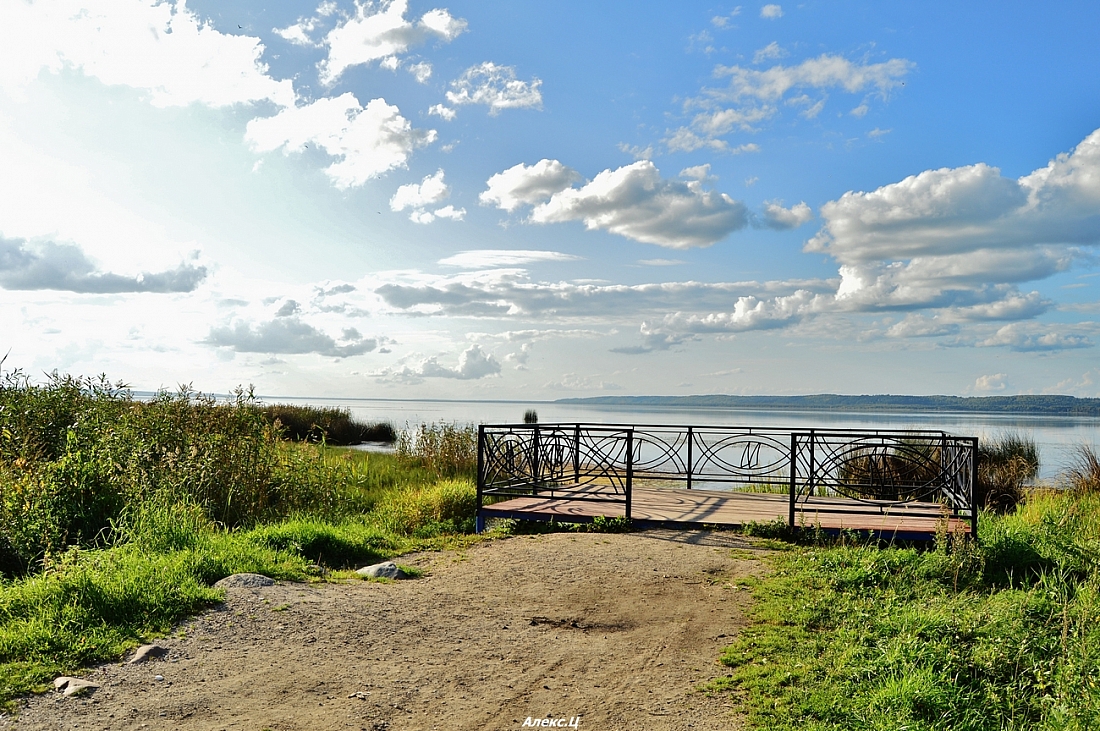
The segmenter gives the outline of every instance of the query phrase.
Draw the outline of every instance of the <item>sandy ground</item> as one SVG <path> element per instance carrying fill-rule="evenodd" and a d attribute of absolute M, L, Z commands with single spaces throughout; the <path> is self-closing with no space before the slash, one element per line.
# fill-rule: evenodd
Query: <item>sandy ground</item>
<path fill-rule="evenodd" d="M 311 729 L 423 730 L 452 729 L 521 730 L 528 719 L 580 719 L 577 728 L 639 731 L 735 729 L 741 727 L 732 699 L 699 692 L 698 686 L 724 673 L 716 658 L 744 624 L 749 592 L 737 586 L 738 579 L 763 572 L 762 552 L 731 533 L 655 531 L 621 535 L 557 533 L 479 543 L 465 551 L 413 555 L 400 561 L 426 571 L 424 577 L 403 582 L 285 583 L 258 589 L 229 589 L 225 603 L 181 625 L 173 636 L 157 642 L 170 650 L 167 658 L 138 665 L 109 664 L 84 675 L 103 686 L 85 698 L 48 694 L 28 699 L 17 717 L 0 721 L 0 726 L 15 729 Z"/>

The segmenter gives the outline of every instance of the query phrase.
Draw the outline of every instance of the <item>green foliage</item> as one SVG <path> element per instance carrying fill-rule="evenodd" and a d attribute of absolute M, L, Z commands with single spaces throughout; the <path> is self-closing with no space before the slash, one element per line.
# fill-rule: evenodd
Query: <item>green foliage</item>
<path fill-rule="evenodd" d="M 943 537 L 935 551 L 853 545 L 793 549 L 775 557 L 775 573 L 756 588 L 755 622 L 722 657 L 732 672 L 712 688 L 734 691 L 745 700 L 752 726 L 764 729 L 1087 729 L 1100 723 L 1100 495 L 1037 494 L 1011 516 L 982 515 L 980 544 Z"/>
<path fill-rule="evenodd" d="M 535 409 L 529 409 L 525 411 L 523 417 L 523 423 L 528 424 L 537 424 L 539 420 L 537 412 Z"/>
<path fill-rule="evenodd" d="M 262 408 L 262 412 L 266 418 L 278 431 L 280 435 L 295 441 L 304 441 L 339 446 L 355 445 L 365 442 L 380 442 L 393 443 L 396 439 L 396 432 L 391 424 L 384 422 L 368 424 L 354 420 L 347 408 L 331 408 L 285 404 L 273 404 Z"/>

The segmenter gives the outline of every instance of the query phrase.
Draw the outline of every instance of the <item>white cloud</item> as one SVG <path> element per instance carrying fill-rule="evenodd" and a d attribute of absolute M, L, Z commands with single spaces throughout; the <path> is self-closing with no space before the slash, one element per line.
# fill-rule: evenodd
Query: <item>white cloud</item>
<path fill-rule="evenodd" d="M 605 230 L 637 241 L 675 248 L 709 246 L 748 224 L 747 212 L 743 204 L 723 194 L 703 190 L 699 181 L 685 182 L 663 179 L 651 161 L 644 160 L 613 170 L 605 170 L 578 189 L 569 185 L 576 173 L 557 161 L 544 160 L 531 166 L 518 165 L 491 177 L 480 200 L 510 211 L 523 204 L 535 205 L 528 220 L 535 223 L 582 221 L 589 230 Z"/>
<path fill-rule="evenodd" d="M 285 153 L 302 151 L 311 141 L 337 160 L 325 170 L 339 189 L 358 186 L 395 168 L 403 167 L 414 150 L 436 141 L 436 130 L 414 130 L 409 121 L 401 116 L 397 107 L 387 104 L 384 99 L 373 99 L 363 108 L 354 95 L 349 92 L 334 98 L 322 98 L 304 106 L 286 108 L 273 117 L 252 120 L 247 124 L 246 137 L 256 151 L 267 152 L 283 148 Z"/>
<path fill-rule="evenodd" d="M 509 66 L 498 65 L 491 62 L 484 62 L 466 70 L 460 77 L 451 83 L 451 89 L 445 93 L 449 103 L 455 106 L 471 104 L 482 104 L 488 106 L 490 115 L 497 115 L 502 109 L 521 108 L 541 109 L 542 99 L 539 89 L 542 82 L 536 78 L 529 82 L 517 79 L 515 69 Z"/>
<path fill-rule="evenodd" d="M 1049 326 L 1038 327 L 1019 323 L 1013 323 L 1002 327 L 992 336 L 974 344 L 980 347 L 1007 347 L 1012 350 L 1027 352 L 1057 351 L 1062 350 L 1092 347 L 1093 342 L 1083 334 L 1053 331 Z"/>
<path fill-rule="evenodd" d="M 449 188 L 444 181 L 444 172 L 441 168 L 433 175 L 426 176 L 420 184 L 409 184 L 400 186 L 389 202 L 392 211 L 401 211 L 407 208 L 422 208 L 436 204 L 447 198 L 449 194 Z"/>
<path fill-rule="evenodd" d="M 433 212 L 425 209 L 437 205 L 449 196 L 450 191 L 444 180 L 444 173 L 442 168 L 433 175 L 426 176 L 420 184 L 409 184 L 400 186 L 390 201 L 390 209 L 396 212 L 411 208 L 410 220 L 424 224 L 430 223 L 437 218 L 442 218 L 459 221 L 464 219 L 466 209 L 456 209 L 453 205 L 437 208 Z"/>
<path fill-rule="evenodd" d="M 428 114 L 439 116 L 446 121 L 452 121 L 456 116 L 456 111 L 442 104 L 437 104 L 429 107 Z"/>
<path fill-rule="evenodd" d="M 659 267 L 676 266 L 686 263 L 682 260 L 657 258 L 658 259 L 649 259 L 639 260 L 637 264 L 644 266 Z"/>
<path fill-rule="evenodd" d="M 374 350 L 378 343 L 376 339 L 363 337 L 355 328 L 345 328 L 338 340 L 295 316 L 288 316 L 260 323 L 254 327 L 247 322 L 239 321 L 231 325 L 213 328 L 204 342 L 210 345 L 229 348 L 237 352 L 277 354 L 305 354 L 310 353 L 340 358 L 358 355 Z"/>
<path fill-rule="evenodd" d="M 614 170 L 605 170 L 580 188 L 566 188 L 532 209 L 530 220 L 536 223 L 582 221 L 588 230 L 605 230 L 637 241 L 678 249 L 711 245 L 747 224 L 747 212 L 743 204 L 724 194 L 703 190 L 697 180 L 690 183 L 663 179 L 652 161 L 640 161 Z"/>
<path fill-rule="evenodd" d="M 599 376 L 582 376 L 575 373 L 565 373 L 560 380 L 545 383 L 544 388 L 555 390 L 578 391 L 607 390 L 622 390 L 622 386 L 614 382 L 604 380 Z"/>
<path fill-rule="evenodd" d="M 869 110 L 869 105 L 865 103 L 861 103 L 860 105 L 850 110 L 849 114 L 858 118 L 861 118 L 867 114 Z"/>
<path fill-rule="evenodd" d="M 418 83 L 426 83 L 431 77 L 433 70 L 432 65 L 424 60 L 415 64 L 408 65 L 408 70 L 414 77 Z"/>
<path fill-rule="evenodd" d="M 789 209 L 783 207 L 781 201 L 766 201 L 763 208 L 762 225 L 773 230 L 785 230 L 800 227 L 813 218 L 812 209 L 803 201 Z"/>
<path fill-rule="evenodd" d="M 293 104 L 295 96 L 291 80 L 274 80 L 261 60 L 264 47 L 256 37 L 223 34 L 189 10 L 183 2 L 157 2 L 153 0 L 106 0 L 91 6 L 82 0 L 51 0 L 47 2 L 5 2 L 0 5 L 0 86 L 16 95 L 44 69 L 55 73 L 71 67 L 108 85 L 122 85 L 148 92 L 150 102 L 158 107 L 185 106 L 195 102 L 215 107 L 267 100 L 284 107 Z"/>
<path fill-rule="evenodd" d="M 789 53 L 778 45 L 777 41 L 773 41 L 766 46 L 756 51 L 753 56 L 753 63 L 757 65 L 768 60 L 774 60 L 786 57 Z"/>
<path fill-rule="evenodd" d="M 973 390 L 980 393 L 985 393 L 1003 391 L 1006 389 L 1005 379 L 1007 378 L 1007 374 L 1003 373 L 981 375 L 976 379 Z"/>
<path fill-rule="evenodd" d="M 466 20 L 454 18 L 444 9 L 430 10 L 415 21 L 405 19 L 408 8 L 407 0 L 384 0 L 379 4 L 357 1 L 355 14 L 329 32 L 323 41 L 329 50 L 327 58 L 319 64 L 321 82 L 332 85 L 348 68 L 405 53 L 410 47 L 433 39 L 450 42 L 467 28 Z"/>
<path fill-rule="evenodd" d="M 717 177 L 712 175 L 710 171 L 711 167 L 710 163 L 684 168 L 680 171 L 679 176 L 705 182 L 717 181 Z"/>
<path fill-rule="evenodd" d="M 468 380 L 474 380 L 490 376 L 499 375 L 501 371 L 501 364 L 493 355 L 482 350 L 479 345 L 474 344 L 460 354 L 457 365 L 453 367 L 441 365 L 435 355 L 411 364 L 405 364 L 399 368 L 387 368 L 370 374 L 385 382 L 396 382 L 414 384 L 422 382 L 425 378 L 438 378 Z"/>
<path fill-rule="evenodd" d="M 161 293 L 192 292 L 206 278 L 207 268 L 183 263 L 173 270 L 151 273 L 147 272 L 132 276 L 100 271 L 76 245 L 45 240 L 29 242 L 24 239 L 7 239 L 0 236 L 0 287 L 10 290 L 57 290 L 81 293 L 135 293 L 142 292 Z"/>
<path fill-rule="evenodd" d="M 487 182 L 487 190 L 481 193 L 479 200 L 484 205 L 494 205 L 510 213 L 522 205 L 534 205 L 546 201 L 554 194 L 566 189 L 581 178 L 580 174 L 556 160 L 543 159 L 532 165 L 518 164 L 490 177 Z"/>
<path fill-rule="evenodd" d="M 528 263 L 579 261 L 583 257 L 553 251 L 531 250 L 469 250 L 441 259 L 438 263 L 442 265 L 470 269 L 482 269 L 521 266 Z"/>
<path fill-rule="evenodd" d="M 783 17 L 783 11 L 781 6 L 777 4 L 767 4 L 762 7 L 760 13 L 760 17 L 766 19 L 777 19 Z"/>
<path fill-rule="evenodd" d="M 859 64 L 837 55 L 824 54 L 794 66 L 777 65 L 765 70 L 758 70 L 736 66 L 717 66 L 715 76 L 730 78 L 729 88 L 721 94 L 731 99 L 754 98 L 763 101 L 777 101 L 793 89 L 804 88 L 825 89 L 838 88 L 852 94 L 870 89 L 884 95 L 901 84 L 901 80 L 915 65 L 906 59 L 895 59 L 873 64 Z"/>

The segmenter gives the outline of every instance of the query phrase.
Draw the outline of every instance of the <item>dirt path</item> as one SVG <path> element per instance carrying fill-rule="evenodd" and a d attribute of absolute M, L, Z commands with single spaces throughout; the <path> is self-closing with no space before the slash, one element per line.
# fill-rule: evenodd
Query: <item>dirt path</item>
<path fill-rule="evenodd" d="M 30 699 L 11 727 L 17 729 L 245 729 L 259 731 L 350 729 L 386 730 L 475 729 L 520 731 L 527 719 L 580 717 L 579 729 L 700 730 L 739 728 L 731 700 L 696 692 L 696 686 L 724 672 L 715 660 L 743 625 L 748 592 L 737 588 L 737 578 L 762 573 L 761 552 L 734 535 L 691 532 L 655 531 L 623 535 L 553 534 L 486 542 L 461 553 L 420 554 L 402 560 L 426 570 L 424 578 L 396 583 L 282 584 L 260 589 L 229 589 L 226 603 L 184 624 L 177 635 L 159 642 L 170 650 L 168 658 L 139 665 L 108 664 L 84 676 L 104 686 L 88 698 L 63 698 L 57 693 Z"/>

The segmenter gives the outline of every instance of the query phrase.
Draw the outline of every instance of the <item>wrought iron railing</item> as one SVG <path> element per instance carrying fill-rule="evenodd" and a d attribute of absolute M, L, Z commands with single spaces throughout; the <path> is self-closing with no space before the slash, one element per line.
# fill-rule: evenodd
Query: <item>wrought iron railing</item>
<path fill-rule="evenodd" d="M 646 425 L 572 424 L 483 425 L 478 428 L 478 512 L 488 501 L 527 496 L 624 504 L 624 516 L 631 517 L 631 489 L 639 484 L 781 493 L 790 495 L 789 521 L 794 527 L 801 511 L 845 511 L 845 503 L 880 509 L 924 506 L 954 518 L 970 520 L 972 534 L 977 528 L 973 491 L 977 438 L 950 435 L 942 431 L 910 430 L 905 431 Z M 853 502 L 820 500 L 838 496 Z"/>

